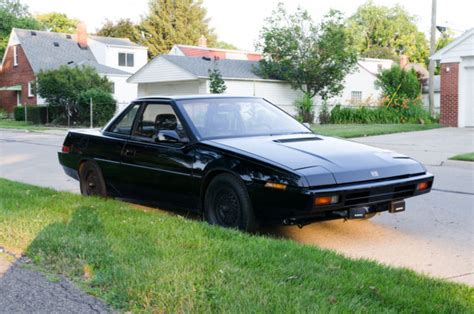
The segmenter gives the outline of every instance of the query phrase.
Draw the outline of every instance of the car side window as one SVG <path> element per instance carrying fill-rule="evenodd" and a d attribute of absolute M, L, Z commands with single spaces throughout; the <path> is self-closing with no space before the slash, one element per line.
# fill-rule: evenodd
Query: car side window
<path fill-rule="evenodd" d="M 138 120 L 136 129 L 134 131 L 133 135 L 144 139 L 156 142 L 177 142 L 187 138 L 181 122 L 170 104 L 155 104 L 151 103 L 146 105 L 145 109 L 143 111 L 141 116 Z M 173 138 L 174 134 L 176 138 Z"/>
<path fill-rule="evenodd" d="M 113 126 L 109 129 L 111 131 L 109 132 L 125 135 L 130 135 L 136 115 L 138 111 L 140 106 L 139 104 L 135 104 L 122 118 L 115 122 Z"/>

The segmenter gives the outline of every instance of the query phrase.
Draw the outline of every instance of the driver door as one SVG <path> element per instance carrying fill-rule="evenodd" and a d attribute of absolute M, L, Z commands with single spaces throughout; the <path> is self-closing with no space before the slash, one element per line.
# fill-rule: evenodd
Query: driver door
<path fill-rule="evenodd" d="M 131 137 L 127 142 L 122 152 L 122 165 L 128 175 L 128 186 L 138 198 L 176 205 L 179 207 L 190 208 L 195 201 L 190 197 L 191 187 L 192 164 L 193 158 L 186 149 L 187 137 L 181 123 L 170 103 L 145 103 Z M 177 134 L 177 139 L 168 135 Z"/>

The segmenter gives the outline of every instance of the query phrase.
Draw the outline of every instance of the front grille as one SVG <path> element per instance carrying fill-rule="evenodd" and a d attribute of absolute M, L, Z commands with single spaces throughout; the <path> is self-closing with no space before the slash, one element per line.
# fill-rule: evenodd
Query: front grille
<path fill-rule="evenodd" d="M 393 186 L 376 188 L 353 192 L 346 194 L 343 200 L 345 206 L 354 206 L 380 202 L 389 201 L 396 199 L 400 199 L 408 197 L 413 196 L 416 190 L 416 184 L 407 184 L 394 187 Z"/>

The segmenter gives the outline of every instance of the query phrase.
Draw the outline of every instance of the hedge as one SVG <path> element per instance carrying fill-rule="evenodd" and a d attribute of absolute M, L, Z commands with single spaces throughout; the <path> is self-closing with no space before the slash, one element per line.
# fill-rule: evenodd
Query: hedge
<path fill-rule="evenodd" d="M 47 123 L 48 109 L 47 107 L 41 106 L 28 106 L 27 109 L 27 121 L 31 122 L 34 124 L 43 124 Z M 17 121 L 25 121 L 25 106 L 20 106 L 22 107 L 15 107 L 14 110 L 14 119 Z"/>

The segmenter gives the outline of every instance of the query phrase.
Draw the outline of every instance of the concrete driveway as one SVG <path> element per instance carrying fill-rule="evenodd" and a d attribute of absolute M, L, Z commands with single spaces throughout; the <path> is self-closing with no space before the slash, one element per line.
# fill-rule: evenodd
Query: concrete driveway
<path fill-rule="evenodd" d="M 332 249 L 351 257 L 373 259 L 389 265 L 406 267 L 436 277 L 464 283 L 474 286 L 474 165 L 466 162 L 451 162 L 446 159 L 456 154 L 474 151 L 474 129 L 460 129 L 447 128 L 425 131 L 352 139 L 355 141 L 393 150 L 406 154 L 424 163 L 436 177 L 432 193 L 407 200 L 407 211 L 396 214 L 384 213 L 368 221 L 335 221 L 312 224 L 301 229 L 297 227 L 273 227 L 262 231 L 273 236 L 289 238 L 304 243 Z M 14 180 L 67 191 L 78 192 L 78 183 L 64 175 L 57 161 L 56 153 L 61 147 L 64 135 L 0 130 L 0 176 Z"/>

